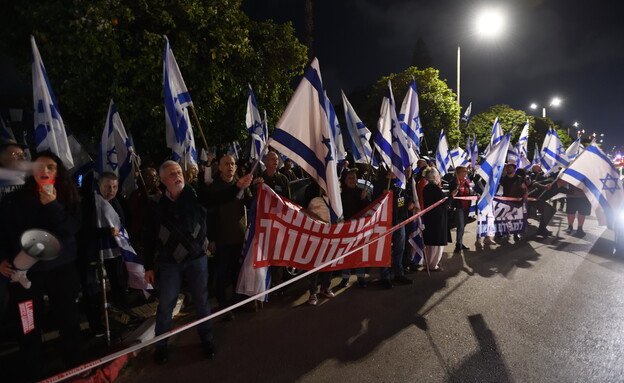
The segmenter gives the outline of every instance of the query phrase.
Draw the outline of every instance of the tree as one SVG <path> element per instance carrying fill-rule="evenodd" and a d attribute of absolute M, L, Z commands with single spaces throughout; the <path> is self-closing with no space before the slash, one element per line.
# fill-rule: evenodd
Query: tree
<path fill-rule="evenodd" d="M 439 71 L 432 68 L 420 70 L 415 67 L 410 67 L 398 74 L 391 74 L 382 78 L 375 83 L 369 92 L 367 100 L 361 116 L 366 125 L 375 133 L 381 103 L 384 95 L 388 80 L 392 82 L 393 93 L 397 107 L 397 114 L 413 77 L 416 81 L 419 99 L 420 115 L 425 135 L 421 148 L 421 152 L 435 151 L 439 138 L 440 131 L 444 128 L 450 143 L 456 143 L 460 136 L 457 126 L 457 121 L 459 114 L 459 109 L 455 101 L 455 94 L 450 90 L 445 82 L 439 78 Z M 358 106 L 353 106 L 359 111 Z"/>
<path fill-rule="evenodd" d="M 146 2 L 142 0 L 112 0 L 72 1 L 51 0 L 43 2 L 15 2 L 0 17 L 5 38 L 0 43 L 0 49 L 20 64 L 24 81 L 29 82 L 31 57 L 28 35 L 35 36 L 65 121 L 82 140 L 99 141 L 109 99 L 114 98 L 126 127 L 133 135 L 141 154 L 152 153 L 155 158 L 161 158 L 165 151 L 164 138 L 163 78 L 162 59 L 164 47 L 163 34 L 167 34 L 210 145 L 245 138 L 244 117 L 248 82 L 253 85 L 260 108 L 266 108 L 271 122 L 275 122 L 292 94 L 290 83 L 291 77 L 302 73 L 307 60 L 305 46 L 299 43 L 290 24 L 278 25 L 271 21 L 257 22 L 250 20 L 240 9 L 240 0 L 183 0 L 159 2 Z M 31 105 L 33 98 L 24 98 L 23 105 Z"/>

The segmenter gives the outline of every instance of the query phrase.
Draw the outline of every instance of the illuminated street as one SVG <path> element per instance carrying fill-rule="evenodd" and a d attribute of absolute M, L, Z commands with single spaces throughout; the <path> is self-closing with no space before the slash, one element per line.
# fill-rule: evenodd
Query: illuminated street
<path fill-rule="evenodd" d="M 424 272 L 409 275 L 416 281 L 412 286 L 396 286 L 390 292 L 371 282 L 365 290 L 353 285 L 330 301 L 322 300 L 317 308 L 306 305 L 305 283 L 296 284 L 282 297 L 273 297 L 261 312 L 238 311 L 233 322 L 215 321 L 217 354 L 213 360 L 204 359 L 194 329 L 173 340 L 169 364 L 159 367 L 153 362 L 151 350 L 140 354 L 123 372 L 120 382 L 179 382 L 202 381 L 229 382 L 435 382 L 458 381 L 520 382 L 619 381 L 624 380 L 624 313 L 624 262 L 611 256 L 613 231 L 597 227 L 594 218 L 588 219 L 585 238 L 570 237 L 564 233 L 563 215 L 559 212 L 549 227 L 558 236 L 546 240 L 530 237 L 520 245 L 504 244 L 492 250 L 477 253 L 473 251 L 447 258 L 453 248 L 449 245 L 442 263 L 447 271 L 429 276 Z M 467 227 L 468 236 L 474 238 L 474 223 Z"/>

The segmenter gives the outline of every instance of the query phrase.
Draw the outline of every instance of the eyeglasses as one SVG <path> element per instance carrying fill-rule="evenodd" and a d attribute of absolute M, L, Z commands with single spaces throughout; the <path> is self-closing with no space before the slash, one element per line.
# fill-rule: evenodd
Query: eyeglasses
<path fill-rule="evenodd" d="M 25 153 L 23 152 L 11 152 L 10 155 L 15 158 L 20 158 L 24 159 L 25 157 Z"/>

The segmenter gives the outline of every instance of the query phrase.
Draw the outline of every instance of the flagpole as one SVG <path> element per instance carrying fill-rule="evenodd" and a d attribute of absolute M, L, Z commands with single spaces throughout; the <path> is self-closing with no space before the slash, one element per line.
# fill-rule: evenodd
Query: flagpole
<path fill-rule="evenodd" d="M 203 131 L 201 127 L 200 122 L 196 113 L 195 109 L 193 105 L 189 105 L 189 107 L 191 111 L 196 125 L 205 148 L 207 152 L 208 150 L 208 145 Z"/>

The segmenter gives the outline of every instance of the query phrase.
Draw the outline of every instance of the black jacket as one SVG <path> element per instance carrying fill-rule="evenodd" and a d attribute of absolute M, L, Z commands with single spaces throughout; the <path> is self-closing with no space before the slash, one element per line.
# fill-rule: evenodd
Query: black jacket
<path fill-rule="evenodd" d="M 447 200 L 423 215 L 425 228 L 423 232 L 423 240 L 425 245 L 434 246 L 445 246 L 450 240 L 450 234 L 448 226 L 448 207 L 453 200 L 450 196 Z M 424 206 L 426 208 L 434 204 L 445 197 L 443 192 L 439 186 L 429 182 L 424 188 L 423 193 Z"/>
<path fill-rule="evenodd" d="M 37 262 L 31 267 L 30 271 L 36 272 L 52 270 L 57 267 L 76 261 L 77 248 L 75 237 L 80 227 L 80 220 L 78 216 L 71 214 L 57 199 L 45 205 L 41 204 L 38 193 L 31 189 L 22 188 L 5 196 L 0 203 L 0 261 L 5 259 L 12 260 L 21 249 L 20 240 L 22 234 L 29 229 L 43 229 L 57 237 L 61 244 L 60 255 L 55 260 Z"/>

